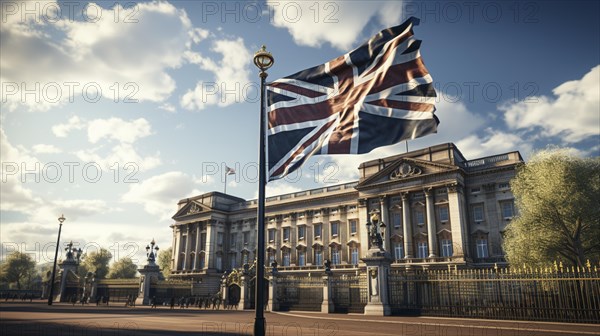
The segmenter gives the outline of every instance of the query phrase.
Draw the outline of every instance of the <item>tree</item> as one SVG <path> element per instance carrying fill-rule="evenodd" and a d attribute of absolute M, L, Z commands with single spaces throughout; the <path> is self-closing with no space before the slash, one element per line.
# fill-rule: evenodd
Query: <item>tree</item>
<path fill-rule="evenodd" d="M 168 278 L 171 272 L 172 247 L 168 248 L 160 251 L 159 253 L 157 262 L 163 274 L 166 278 Z"/>
<path fill-rule="evenodd" d="M 531 158 L 530 162 L 519 167 L 516 177 L 510 182 L 519 212 L 516 218 L 508 225 L 503 246 L 509 262 L 518 265 L 547 266 L 558 260 L 574 266 L 584 266 L 588 259 L 595 263 L 600 259 L 600 158 L 578 158 L 568 154 L 566 150 L 554 149 L 539 152 Z"/>
<path fill-rule="evenodd" d="M 84 276 L 89 272 L 96 272 L 96 278 L 105 278 L 109 271 L 109 262 L 112 257 L 112 255 L 106 248 L 102 248 L 98 251 L 94 251 L 88 254 L 87 253 L 82 256 L 82 260 L 80 263 L 78 273 L 80 276 Z"/>
<path fill-rule="evenodd" d="M 137 266 L 133 262 L 131 258 L 126 257 L 114 262 L 110 267 L 108 274 L 108 278 L 117 279 L 135 278 L 137 273 Z"/>
<path fill-rule="evenodd" d="M 22 289 L 22 285 L 30 286 L 32 282 L 37 276 L 37 272 L 35 268 L 36 264 L 32 257 L 28 254 L 16 251 L 7 256 L 7 257 L 0 267 L 0 278 L 2 282 L 12 283 L 16 283 L 17 289 Z"/>

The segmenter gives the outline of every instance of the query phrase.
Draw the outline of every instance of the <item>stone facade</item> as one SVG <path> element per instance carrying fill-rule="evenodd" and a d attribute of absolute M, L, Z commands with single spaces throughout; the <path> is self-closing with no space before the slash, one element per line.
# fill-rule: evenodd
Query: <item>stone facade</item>
<path fill-rule="evenodd" d="M 384 234 L 384 246 L 392 258 L 392 268 L 420 267 L 429 268 L 466 267 L 482 267 L 504 262 L 501 246 L 502 233 L 515 210 L 509 184 L 517 166 L 524 163 L 520 153 L 516 151 L 467 161 L 454 143 L 447 143 L 394 156 L 362 163 L 358 168 L 360 179 L 354 182 L 266 198 L 266 261 L 277 261 L 280 272 L 309 272 L 322 271 L 324 260 L 331 260 L 333 270 L 364 268 L 363 258 L 369 249 L 366 223 L 372 210 L 379 210 L 386 227 Z M 178 212 L 173 217 L 173 238 L 172 277 L 189 278 L 202 278 L 205 284 L 214 282 L 216 287 L 222 272 L 253 262 L 256 243 L 256 200 L 247 200 L 217 192 L 213 192 L 178 201 Z"/>

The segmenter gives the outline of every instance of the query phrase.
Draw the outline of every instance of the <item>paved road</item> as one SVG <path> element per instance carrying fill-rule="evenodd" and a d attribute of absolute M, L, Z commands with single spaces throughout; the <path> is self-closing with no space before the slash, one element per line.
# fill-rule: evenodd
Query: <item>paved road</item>
<path fill-rule="evenodd" d="M 0 335 L 58 335 L 62 336 L 81 335 L 216 335 L 224 336 L 251 335 L 253 330 L 254 313 L 250 311 L 219 311 L 192 309 L 177 309 L 171 310 L 166 307 L 155 309 L 144 307 L 128 308 L 121 306 L 102 307 L 59 304 L 48 306 L 42 301 L 32 303 L 10 302 L 0 302 Z M 459 336 L 532 336 L 565 335 L 600 335 L 600 325 L 552 323 L 443 318 L 413 317 L 375 317 L 360 315 L 327 314 L 300 312 L 281 313 L 266 313 L 267 335 L 313 336 L 354 335 Z"/>

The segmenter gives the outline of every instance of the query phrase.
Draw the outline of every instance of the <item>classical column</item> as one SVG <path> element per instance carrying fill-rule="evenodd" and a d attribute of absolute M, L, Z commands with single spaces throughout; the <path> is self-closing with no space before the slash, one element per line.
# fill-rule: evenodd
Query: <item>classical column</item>
<path fill-rule="evenodd" d="M 187 224 L 186 227 L 187 234 L 185 248 L 185 252 L 183 270 L 189 270 L 190 268 L 190 256 L 191 244 L 190 240 L 191 236 L 190 224 Z"/>
<path fill-rule="evenodd" d="M 179 269 L 181 254 L 181 249 L 182 231 L 180 226 L 176 226 L 174 227 L 175 235 L 175 242 L 173 246 L 174 261 L 175 263 L 173 269 L 177 270 L 181 270 Z"/>
<path fill-rule="evenodd" d="M 385 234 L 383 238 L 383 249 L 386 251 L 391 252 L 390 237 L 391 226 L 390 225 L 389 212 L 387 200 L 389 198 L 385 195 L 380 197 L 380 204 L 381 212 L 382 218 L 381 216 L 381 221 L 386 225 Z"/>
<path fill-rule="evenodd" d="M 467 221 L 465 220 L 466 214 L 466 209 L 464 205 L 464 198 L 457 185 L 448 186 L 449 215 L 452 239 L 453 251 L 453 257 L 464 257 L 466 249 L 465 247 L 468 239 L 468 231 L 466 225 Z"/>
<path fill-rule="evenodd" d="M 200 251 L 201 230 L 201 223 L 197 222 L 196 234 L 196 238 L 195 255 L 193 265 L 193 270 L 197 270 L 198 268 L 198 263 Z"/>
<path fill-rule="evenodd" d="M 215 260 L 216 240 L 216 228 L 213 220 L 207 220 L 207 233 L 205 246 L 205 262 L 206 268 L 215 268 L 215 263 L 214 258 Z"/>
<path fill-rule="evenodd" d="M 402 194 L 402 200 L 403 222 L 403 230 L 404 246 L 405 258 L 413 258 L 412 233 L 412 226 L 410 212 L 409 198 L 409 194 L 410 193 L 406 192 Z"/>
<path fill-rule="evenodd" d="M 429 258 L 433 258 L 437 256 L 437 241 L 436 224 L 434 208 L 434 196 L 433 198 L 434 191 L 431 187 L 425 190 L 426 200 L 427 224 L 428 238 Z"/>
<path fill-rule="evenodd" d="M 177 233 L 176 228 L 173 224 L 172 226 L 173 230 L 172 249 L 173 252 L 172 253 L 170 267 L 171 270 L 175 270 L 177 266 L 176 259 L 177 259 L 173 254 L 177 255 L 176 244 L 177 240 L 176 235 Z"/>

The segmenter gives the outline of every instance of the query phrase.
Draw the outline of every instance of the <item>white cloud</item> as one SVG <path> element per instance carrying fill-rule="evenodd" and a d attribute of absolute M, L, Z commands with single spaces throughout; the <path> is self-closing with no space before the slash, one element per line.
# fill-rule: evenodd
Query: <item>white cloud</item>
<path fill-rule="evenodd" d="M 185 11 L 176 8 L 167 2 L 136 3 L 134 9 L 123 8 L 119 3 L 112 8 L 101 8 L 102 14 L 96 22 L 74 20 L 63 14 L 58 21 L 30 20 L 19 23 L 22 12 L 14 15 L 2 25 L 0 32 L 2 42 L 0 67 L 3 83 L 15 84 L 18 90 L 7 95 L 7 106 L 10 110 L 25 104 L 30 110 L 46 110 L 53 106 L 82 98 L 81 91 L 86 84 L 101 88 L 101 97 L 122 101 L 128 96 L 136 100 L 162 101 L 175 90 L 175 82 L 166 71 L 180 66 L 184 60 L 182 55 L 192 40 L 199 41 L 205 35 L 200 31 L 194 31 Z M 36 82 L 39 87 L 38 100 L 31 94 L 22 98 L 22 84 L 28 89 L 36 87 Z M 73 95 L 69 94 L 69 87 L 66 83 L 74 83 Z M 39 6 L 42 18 L 45 14 L 44 6 Z M 93 88 L 88 96 L 94 96 L 96 92 Z M 68 8 L 62 7 L 62 13 L 68 12 Z M 97 4 L 91 4 L 91 8 L 98 8 Z M 118 83 L 118 91 L 113 83 Z"/>
<path fill-rule="evenodd" d="M 151 177 L 137 184 L 132 185 L 126 193 L 121 198 L 123 202 L 140 204 L 143 205 L 145 211 L 153 215 L 159 216 L 161 220 L 167 219 L 174 215 L 177 210 L 177 201 L 184 198 L 200 194 L 202 193 L 195 188 L 196 179 L 184 173 L 177 171 L 173 171 Z"/>
<path fill-rule="evenodd" d="M 517 150 L 525 157 L 529 155 L 533 150 L 533 146 L 527 141 L 517 134 L 511 134 L 496 130 L 490 129 L 486 129 L 485 136 L 481 137 L 474 135 L 469 136 L 457 142 L 456 145 L 467 159 L 474 159 L 491 155 L 509 152 Z"/>
<path fill-rule="evenodd" d="M 60 153 L 63 151 L 53 145 L 45 144 L 37 144 L 32 147 L 32 150 L 37 154 L 55 154 Z"/>
<path fill-rule="evenodd" d="M 268 0 L 267 4 L 273 9 L 273 26 L 287 29 L 297 45 L 319 47 L 326 42 L 339 50 L 346 51 L 352 47 L 369 21 L 374 17 L 384 27 L 400 24 L 402 9 L 402 1 L 339 1 L 317 2 L 307 1 L 303 2 L 293 1 Z"/>
<path fill-rule="evenodd" d="M 151 127 L 149 122 L 145 118 L 140 118 L 130 121 L 126 121 L 122 119 L 113 117 L 108 119 L 99 119 L 93 120 L 88 123 L 88 140 L 92 143 L 96 143 L 103 138 L 112 139 L 123 143 L 130 144 L 141 138 L 145 137 L 151 134 Z"/>
<path fill-rule="evenodd" d="M 295 186 L 284 180 L 279 181 L 269 182 L 266 187 L 265 193 L 267 197 L 275 196 L 285 194 L 301 191 L 302 189 L 299 187 Z M 254 196 L 254 199 L 258 197 L 257 192 Z"/>
<path fill-rule="evenodd" d="M 214 73 L 213 81 L 204 81 L 198 82 L 194 90 L 188 90 L 182 97 L 180 102 L 181 106 L 189 110 L 201 110 L 210 105 L 217 105 L 222 107 L 237 103 L 244 102 L 253 86 L 249 78 L 250 74 L 249 65 L 252 58 L 252 54 L 246 47 L 242 38 L 228 40 L 214 40 L 211 50 L 221 55 L 220 60 L 216 62 L 196 52 L 186 52 L 185 57 L 191 63 L 196 64 L 202 69 Z"/>
<path fill-rule="evenodd" d="M 175 106 L 169 103 L 165 103 L 161 105 L 160 104 L 159 108 L 168 112 L 174 113 L 176 111 Z"/>
<path fill-rule="evenodd" d="M 66 137 L 70 131 L 83 129 L 85 127 L 85 123 L 78 117 L 74 116 L 69 119 L 67 123 L 54 125 L 52 128 L 52 130 L 55 136 L 60 137 Z"/>
<path fill-rule="evenodd" d="M 151 124 L 145 118 L 140 118 L 129 121 L 114 117 L 106 119 L 95 119 L 88 122 L 84 122 L 74 115 L 66 124 L 59 124 L 52 127 L 54 134 L 60 137 L 66 137 L 71 130 L 87 128 L 87 133 L 88 141 L 92 144 L 98 144 L 103 141 L 109 144 L 107 148 L 104 143 L 96 147 L 87 148 L 73 152 L 81 161 L 88 162 L 94 162 L 105 168 L 111 169 L 116 163 L 122 167 L 129 163 L 133 163 L 137 169 L 142 171 L 154 168 L 161 164 L 160 155 L 158 152 L 152 155 L 144 156 L 139 153 L 135 146 L 135 142 L 152 134 Z M 118 144 L 110 144 L 110 141 L 116 141 Z"/>
<path fill-rule="evenodd" d="M 600 128 L 600 72 L 600 64 L 592 69 L 580 79 L 566 82 L 560 85 L 553 90 L 554 97 L 541 96 L 531 97 L 526 101 L 501 106 L 500 110 L 505 111 L 505 120 L 510 129 L 517 130 L 541 131 L 541 135 L 547 137 L 560 137 L 565 143 L 570 144 L 576 143 L 592 136 L 598 136 Z"/>

